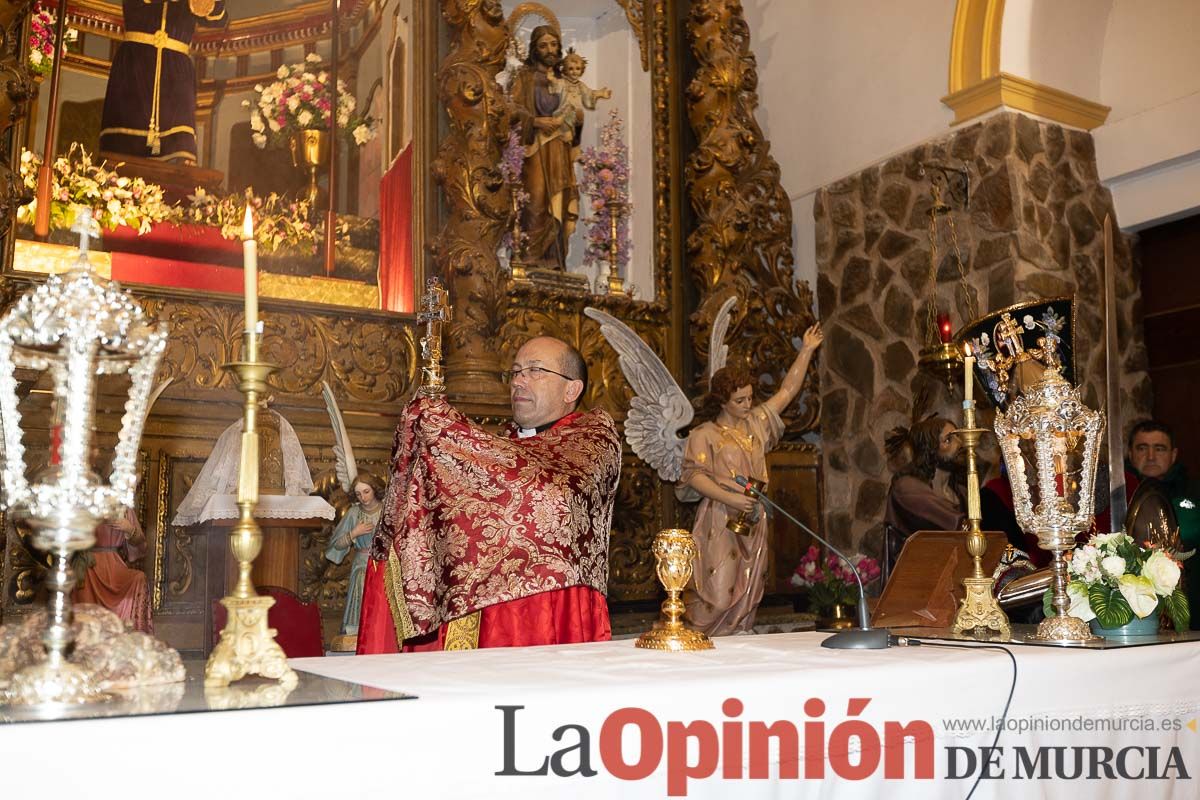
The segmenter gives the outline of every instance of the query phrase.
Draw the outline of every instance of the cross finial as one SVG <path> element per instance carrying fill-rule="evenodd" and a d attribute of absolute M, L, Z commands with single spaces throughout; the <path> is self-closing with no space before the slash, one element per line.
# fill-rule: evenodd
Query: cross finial
<path fill-rule="evenodd" d="M 80 235 L 79 253 L 82 260 L 87 260 L 91 238 L 98 238 L 100 234 L 98 223 L 94 220 L 91 208 L 81 207 L 76 210 L 76 220 L 71 230 Z"/>

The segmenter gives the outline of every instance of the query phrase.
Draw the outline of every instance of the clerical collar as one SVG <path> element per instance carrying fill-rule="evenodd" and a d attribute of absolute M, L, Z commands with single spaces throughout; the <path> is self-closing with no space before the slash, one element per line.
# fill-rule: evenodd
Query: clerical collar
<path fill-rule="evenodd" d="M 562 418 L 533 428 L 522 428 L 518 427 L 517 432 L 517 437 L 521 439 L 532 437 L 552 428 L 560 422 Z"/>

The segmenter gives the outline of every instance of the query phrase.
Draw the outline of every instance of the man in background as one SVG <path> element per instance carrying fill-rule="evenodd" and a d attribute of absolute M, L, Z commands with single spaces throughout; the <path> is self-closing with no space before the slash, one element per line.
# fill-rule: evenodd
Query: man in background
<path fill-rule="evenodd" d="M 1151 419 L 1138 422 L 1131 431 L 1128 446 L 1129 465 L 1139 480 L 1153 480 L 1161 484 L 1172 504 L 1179 527 L 1181 550 L 1185 552 L 1200 547 L 1200 511 L 1197 499 L 1198 493 L 1187 475 L 1186 468 L 1179 461 L 1173 431 L 1164 423 Z M 1200 630 L 1200 620 L 1196 619 L 1200 606 L 1200 560 L 1194 556 L 1184 561 L 1184 580 L 1192 615 L 1191 628 Z"/>

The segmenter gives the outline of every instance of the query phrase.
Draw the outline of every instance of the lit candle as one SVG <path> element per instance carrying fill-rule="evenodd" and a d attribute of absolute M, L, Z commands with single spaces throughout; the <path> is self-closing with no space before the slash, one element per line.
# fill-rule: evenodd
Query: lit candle
<path fill-rule="evenodd" d="M 245 330 L 252 335 L 257 329 L 258 318 L 257 253 L 252 214 L 248 204 L 244 216 L 243 237 L 244 302 L 245 306 Z"/>
<path fill-rule="evenodd" d="M 944 312 L 937 315 L 937 325 L 941 343 L 944 344 L 950 344 L 953 338 L 953 332 L 949 314 Z"/>
<path fill-rule="evenodd" d="M 972 407 L 973 402 L 973 368 L 976 360 L 973 354 L 970 344 L 965 344 L 964 371 L 964 385 L 965 389 L 964 404 L 964 408 Z"/>

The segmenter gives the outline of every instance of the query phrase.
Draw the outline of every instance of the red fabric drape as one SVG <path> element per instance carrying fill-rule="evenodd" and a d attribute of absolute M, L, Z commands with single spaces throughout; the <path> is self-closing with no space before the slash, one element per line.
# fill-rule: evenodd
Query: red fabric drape
<path fill-rule="evenodd" d="M 380 184 L 380 244 L 378 277 L 382 310 L 409 312 L 414 310 L 412 229 L 413 197 L 412 142 L 410 142 L 383 177 Z"/>

